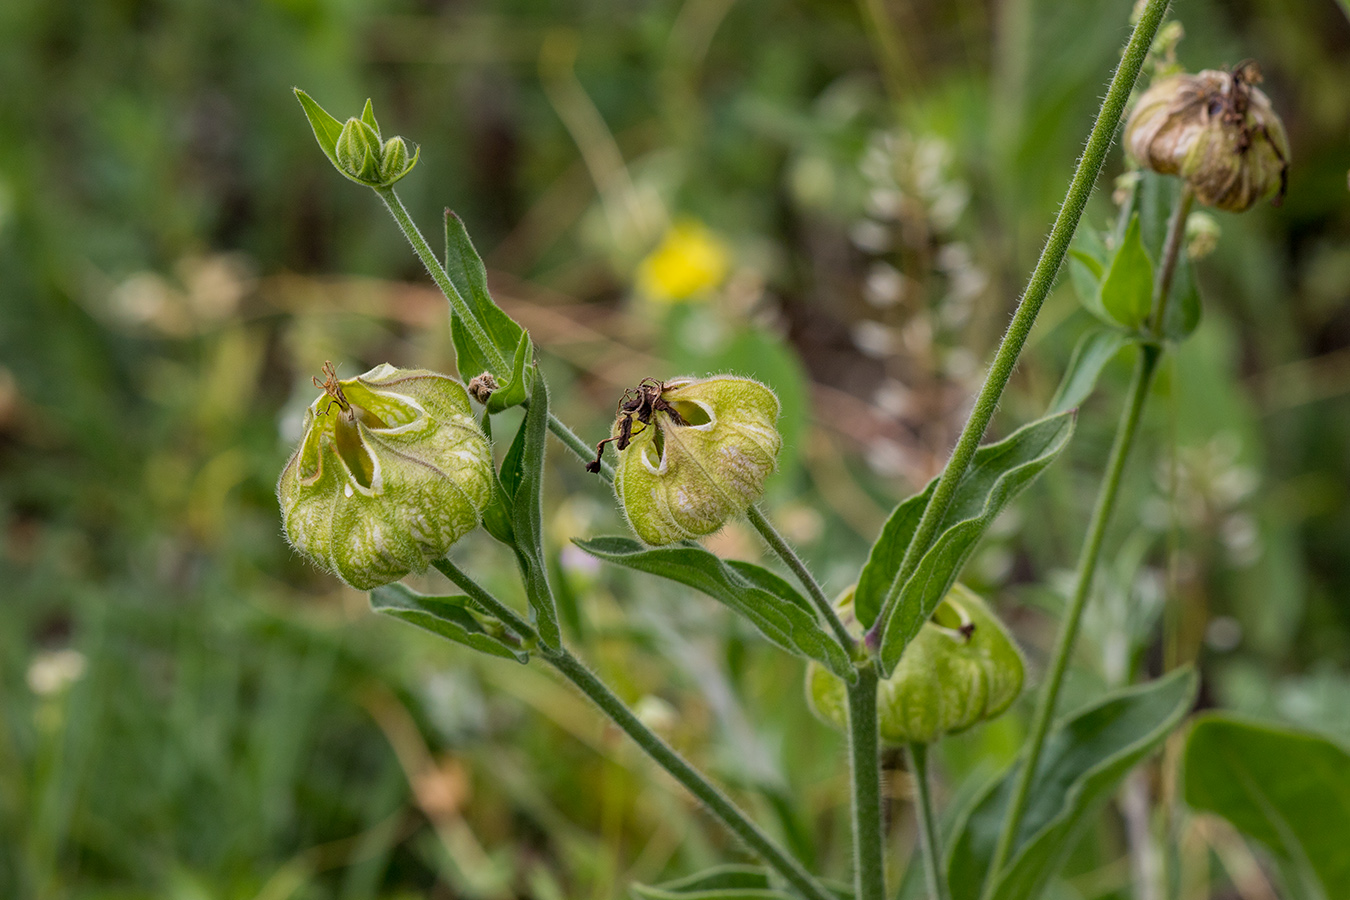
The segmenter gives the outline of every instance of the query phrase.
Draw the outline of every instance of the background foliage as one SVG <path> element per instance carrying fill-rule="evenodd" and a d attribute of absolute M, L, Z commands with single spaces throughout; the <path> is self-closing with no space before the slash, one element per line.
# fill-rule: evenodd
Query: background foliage
<path fill-rule="evenodd" d="M 723 859 L 725 839 L 573 694 L 544 673 L 474 656 L 368 611 L 365 598 L 306 568 L 281 541 L 272 491 L 321 362 L 332 357 L 349 375 L 380 362 L 453 369 L 445 309 L 377 204 L 326 165 L 289 90 L 298 83 L 331 109 L 355 112 L 371 94 L 386 129 L 422 144 L 420 168 L 399 187 L 425 230 L 453 205 L 485 253 L 499 302 L 532 331 L 563 415 L 599 437 L 618 393 L 644 376 L 733 369 L 773 383 L 784 400 L 787 447 L 769 507 L 832 590 L 845 588 L 890 507 L 937 471 L 1046 228 L 1126 28 L 1127 4 L 822 2 L 818 0 L 348 2 L 344 0 L 18 0 L 0 9 L 0 580 L 0 895 L 24 897 L 612 897 L 631 879 L 656 882 Z M 1219 249 L 1197 266 L 1206 317 L 1161 380 L 1071 683 L 1069 706 L 1193 659 L 1204 673 L 1203 702 L 1350 738 L 1350 502 L 1350 106 L 1350 19 L 1332 2 L 1179 3 L 1180 59 L 1192 69 L 1258 58 L 1291 137 L 1295 164 L 1285 205 L 1220 221 Z M 570 638 L 654 725 L 748 799 L 796 851 L 826 871 L 847 870 L 841 740 L 806 713 L 799 669 L 704 597 L 615 569 L 599 570 L 566 541 L 620 527 L 607 492 L 559 455 L 547 525 Z M 996 601 L 1036 665 L 1044 654 L 1129 367 L 1120 359 L 1081 413 L 1075 444 L 997 527 L 964 578 Z M 1261 850 L 1212 818 L 1182 816 L 1175 825 L 1185 897 L 1257 896 Z M 1076 338 L 1090 326 L 1066 281 L 1050 300 L 1000 416 L 1000 435 L 1045 409 Z M 1126 815 L 1105 811 L 1067 868 L 1063 896 L 1127 897 Z M 1030 710 L 943 744 L 938 764 L 949 793 L 975 792 L 1011 750 Z M 891 760 L 895 854 L 909 852 L 908 781 Z M 455 557 L 484 577 L 511 564 L 486 538 L 461 545 Z M 661 252 L 712 273 L 690 299 L 663 273 Z M 753 534 L 732 526 L 713 541 L 719 553 L 757 558 Z M 1114 216 L 1105 179 L 1087 219 L 1100 228 Z M 1156 788 L 1173 797 L 1169 760 Z"/>

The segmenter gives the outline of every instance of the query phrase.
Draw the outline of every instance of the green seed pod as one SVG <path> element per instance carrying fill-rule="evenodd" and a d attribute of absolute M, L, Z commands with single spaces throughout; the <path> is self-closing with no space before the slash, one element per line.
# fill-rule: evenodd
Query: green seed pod
<path fill-rule="evenodd" d="M 304 438 L 281 474 L 277 490 L 286 534 L 293 547 L 317 566 L 334 573 L 351 586 L 365 591 L 423 569 L 475 526 L 492 493 L 493 463 L 489 442 L 473 418 L 465 387 L 448 377 L 424 370 L 403 370 L 384 364 L 352 379 L 338 381 L 331 365 L 325 367 L 325 392 L 306 411 Z"/>
<path fill-rule="evenodd" d="M 1025 668 L 1019 651 L 1008 632 L 980 598 L 963 585 L 956 584 L 909 645 L 892 675 L 880 683 L 878 694 L 879 729 L 882 739 L 893 744 L 932 743 L 945 734 L 959 732 L 1004 712 L 1021 692 Z M 807 672 L 807 698 L 815 714 L 839 728 L 847 728 L 847 695 L 843 681 L 812 661 Z M 852 620 L 852 589 L 837 603 L 848 625 Z"/>
<path fill-rule="evenodd" d="M 750 379 L 723 375 L 700 379 L 684 377 L 662 383 L 650 379 L 626 394 L 610 437 L 621 450 L 614 481 L 615 492 L 631 527 L 646 544 L 660 545 L 714 533 L 731 517 L 744 511 L 762 495 L 765 478 L 774 471 L 782 441 L 776 427 L 781 404 L 770 388 Z"/>
<path fill-rule="evenodd" d="M 1231 71 L 1211 70 L 1168 77 L 1152 85 L 1139 100 L 1126 126 L 1125 142 L 1130 155 L 1155 172 L 1183 177 L 1191 186 L 1199 203 L 1239 213 L 1269 196 L 1278 204 L 1286 185 L 1290 149 L 1284 128 L 1265 94 L 1253 85 L 1262 80 L 1255 63 L 1244 63 Z"/>

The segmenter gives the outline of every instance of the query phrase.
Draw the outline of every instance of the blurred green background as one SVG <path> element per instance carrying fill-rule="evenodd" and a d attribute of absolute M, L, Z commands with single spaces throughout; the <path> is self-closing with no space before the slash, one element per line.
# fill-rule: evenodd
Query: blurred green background
<path fill-rule="evenodd" d="M 889 508 L 939 468 L 1051 220 L 1128 27 L 1129 4 L 1007 0 L 588 0 L 564 5 L 522 0 L 12 0 L 0 5 L 0 837 L 0 896 L 20 898 L 600 898 L 737 855 L 729 840 L 578 697 L 544 671 L 488 660 L 367 612 L 365 597 L 302 564 L 281 538 L 273 487 L 326 358 L 349 376 L 381 362 L 454 370 L 444 306 L 373 195 L 339 177 L 319 153 L 290 88 L 297 84 L 342 118 L 372 96 L 384 130 L 421 143 L 421 163 L 399 191 L 428 234 L 447 205 L 461 213 L 487 260 L 498 301 L 533 332 L 563 418 L 598 440 L 620 391 L 644 377 L 731 369 L 770 381 L 784 398 L 787 452 L 767 505 L 833 591 L 846 587 Z M 1184 1 L 1179 59 L 1193 70 L 1257 58 L 1292 140 L 1293 168 L 1284 205 L 1216 218 L 1223 236 L 1200 266 L 1205 322 L 1165 371 L 1128 482 L 1069 700 L 1197 659 L 1206 675 L 1204 701 L 1350 735 L 1350 12 L 1331 0 Z M 566 541 L 623 527 L 608 495 L 573 458 L 554 456 L 549 534 L 571 642 L 650 723 L 737 793 L 797 852 L 830 875 L 848 871 L 842 742 L 805 710 L 799 662 L 776 655 L 708 599 L 592 565 Z M 1037 667 L 1044 658 L 1129 370 L 1119 359 L 1082 413 L 1077 441 L 973 559 L 965 579 L 995 600 Z M 1000 431 L 1039 414 L 1088 319 L 1066 284 L 1050 298 L 1001 412 Z M 1012 753 L 1029 712 L 1026 699 L 1010 716 L 942 746 L 943 794 L 957 796 Z M 1110 810 L 1070 864 L 1059 897 L 1129 897 L 1120 814 Z M 1189 897 L 1234 897 L 1234 835 L 1200 819 L 1182 828 Z M 514 598 L 510 558 L 480 534 L 455 549 L 456 559 Z M 888 758 L 895 857 L 912 846 L 907 776 Z M 713 540 L 719 552 L 757 558 L 754 533 L 734 525 Z M 1107 224 L 1117 151 L 1084 221 Z"/>

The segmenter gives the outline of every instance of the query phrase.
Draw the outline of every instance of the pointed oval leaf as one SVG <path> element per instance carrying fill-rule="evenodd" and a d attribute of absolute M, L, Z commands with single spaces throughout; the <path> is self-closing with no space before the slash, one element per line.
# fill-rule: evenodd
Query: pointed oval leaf
<path fill-rule="evenodd" d="M 1089 820 L 1111 796 L 1131 769 L 1157 750 L 1194 704 L 1199 680 L 1193 670 L 1185 667 L 1149 683 L 1117 692 L 1059 721 L 1047 738 L 1008 863 L 991 896 L 997 900 L 1032 900 L 1041 896 L 1047 884 L 1058 873 Z M 1016 765 L 982 792 L 958 821 L 946 864 L 952 900 L 979 900 L 1018 771 Z"/>
<path fill-rule="evenodd" d="M 1265 845 L 1279 862 L 1290 895 L 1327 898 L 1350 897 L 1350 753 L 1346 748 L 1318 735 L 1269 724 L 1244 720 L 1227 714 L 1209 714 L 1198 718 L 1188 735 L 1182 761 L 1183 796 L 1190 808 L 1222 816 L 1241 832 Z"/>
<path fill-rule="evenodd" d="M 723 603 L 745 617 L 772 643 L 793 654 L 818 661 L 833 673 L 852 682 L 858 677 L 848 653 L 822 628 L 809 602 L 782 579 L 765 569 L 746 562 L 727 562 L 695 543 L 683 542 L 659 548 L 648 548 L 636 541 L 623 537 L 603 537 L 575 543 L 589 554 L 625 567 L 666 578 L 694 588 Z"/>
<path fill-rule="evenodd" d="M 369 594 L 372 610 L 390 615 L 443 637 L 488 654 L 527 663 L 530 655 L 521 647 L 519 639 L 509 633 L 498 621 L 475 610 L 469 598 L 464 596 L 428 596 L 413 591 L 400 583 L 392 583 L 375 589 Z"/>
<path fill-rule="evenodd" d="M 527 598 L 540 639 L 547 647 L 556 648 L 562 644 L 554 598 L 548 580 L 543 548 L 542 493 L 549 409 L 548 391 L 543 378 L 536 371 L 533 377 L 532 395 L 517 439 L 520 443 L 519 479 L 513 488 L 513 506 L 512 525 L 515 542 L 514 548 L 522 573 Z"/>
<path fill-rule="evenodd" d="M 887 520 L 877 540 L 872 547 L 855 589 L 855 613 L 863 628 L 871 627 L 898 572 L 902 560 L 935 488 L 937 480 L 933 478 L 923 491 L 902 501 Z"/>
<path fill-rule="evenodd" d="M 306 93 L 297 87 L 293 90 L 306 115 L 318 144 L 333 165 L 341 172 L 343 168 L 339 165 L 336 153 L 336 146 L 344 124 L 329 114 Z"/>
<path fill-rule="evenodd" d="M 504 389 L 515 379 L 521 370 L 511 364 L 520 360 L 519 347 L 525 339 L 524 329 L 496 305 L 489 292 L 485 267 L 469 236 L 463 221 L 448 208 L 445 212 L 446 274 L 475 321 L 494 346 L 490 348 L 477 346 L 471 331 L 463 325 L 461 315 L 455 304 L 451 303 L 451 320 L 452 338 L 457 354 L 457 367 L 463 379 L 468 380 L 484 372 L 492 372 Z M 513 406 L 528 397 L 528 385 L 520 384 Z"/>
<path fill-rule="evenodd" d="M 1131 218 L 1120 247 L 1116 250 L 1101 285 L 1101 304 L 1114 321 L 1130 329 L 1137 329 L 1147 321 L 1152 307 L 1154 268 L 1141 238 L 1139 220 L 1137 216 Z"/>
<path fill-rule="evenodd" d="M 1004 440 L 978 450 L 943 519 L 943 524 L 933 545 L 924 553 L 910 578 L 903 585 L 881 632 L 880 660 L 885 673 L 892 673 L 905 647 L 932 614 L 955 581 L 967 559 L 999 513 L 1066 447 L 1073 433 L 1075 417 L 1071 411 L 1030 422 Z"/>
<path fill-rule="evenodd" d="M 1074 350 L 1063 378 L 1047 410 L 1048 416 L 1076 409 L 1090 396 L 1103 369 L 1131 339 L 1126 333 L 1113 329 L 1096 329 L 1083 335 Z"/>

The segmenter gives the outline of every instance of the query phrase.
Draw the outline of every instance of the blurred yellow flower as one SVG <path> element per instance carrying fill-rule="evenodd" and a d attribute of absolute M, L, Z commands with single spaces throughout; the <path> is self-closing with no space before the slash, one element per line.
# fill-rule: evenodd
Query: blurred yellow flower
<path fill-rule="evenodd" d="M 730 270 L 730 253 L 725 243 L 701 223 L 693 220 L 683 220 L 671 226 L 659 246 L 640 263 L 637 273 L 637 289 L 645 296 L 664 302 L 685 301 L 721 285 Z"/>

